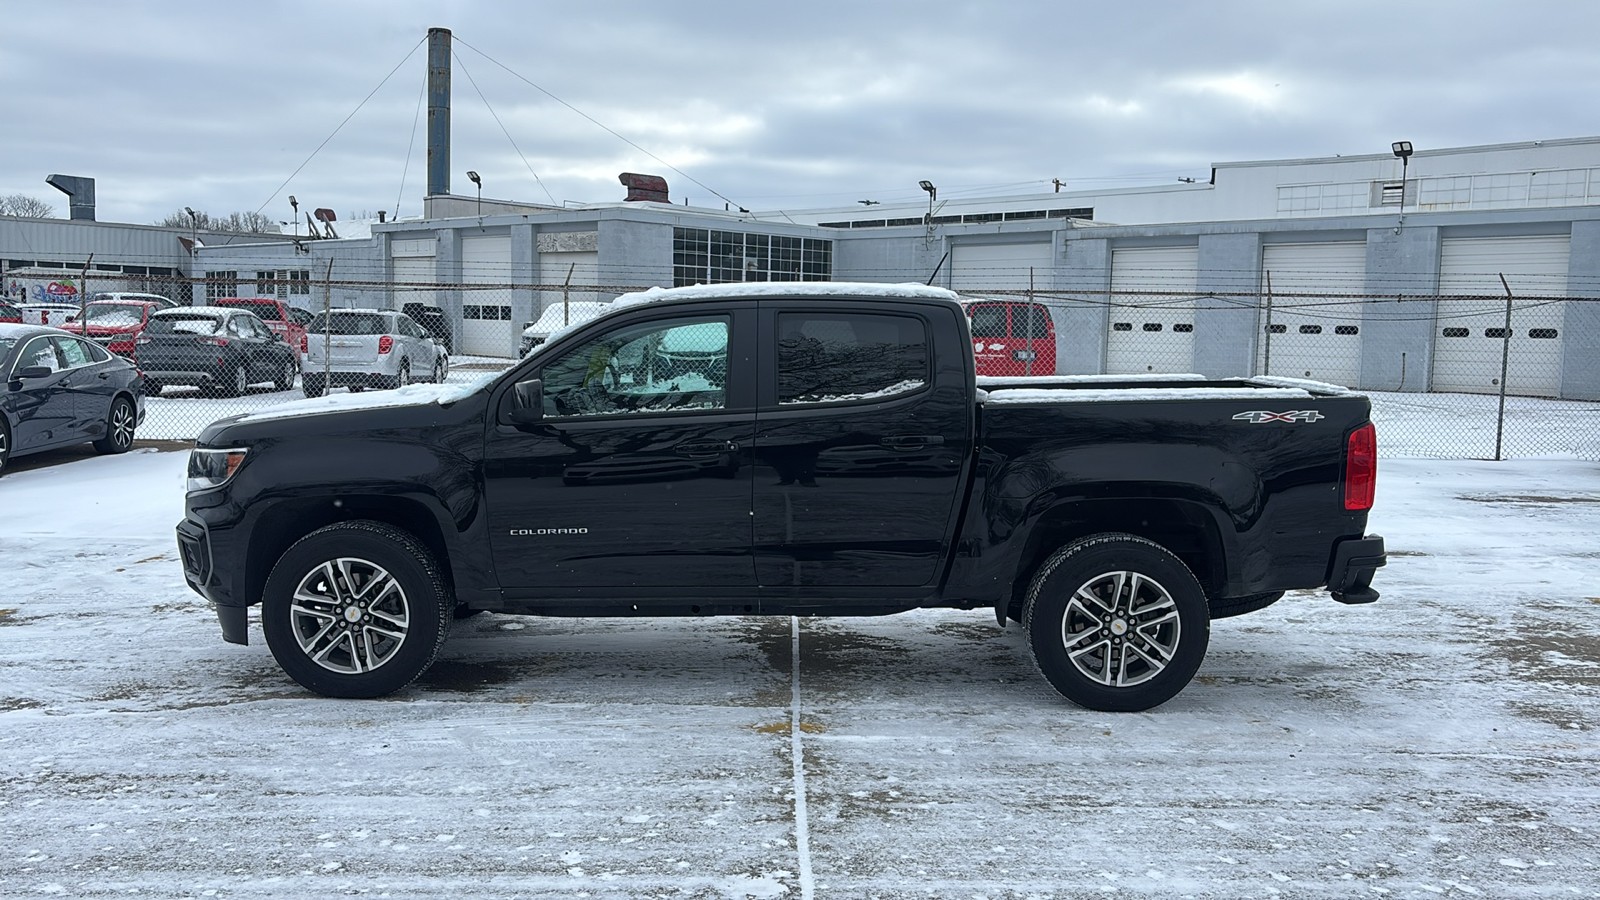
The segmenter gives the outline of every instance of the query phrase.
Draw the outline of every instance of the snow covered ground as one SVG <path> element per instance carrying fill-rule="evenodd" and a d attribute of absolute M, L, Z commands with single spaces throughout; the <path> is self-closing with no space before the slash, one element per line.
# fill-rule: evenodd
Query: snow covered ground
<path fill-rule="evenodd" d="M 183 583 L 173 539 L 186 454 L 148 448 L 117 458 L 70 452 L 17 461 L 0 492 L 0 896 L 320 897 L 346 894 L 399 897 L 1455 897 L 1514 898 L 1600 895 L 1600 465 L 1558 458 L 1504 463 L 1384 459 L 1372 531 L 1386 535 L 1392 561 L 1378 578 L 1382 601 L 1352 608 L 1309 593 L 1248 616 L 1218 622 L 1196 683 L 1151 713 L 1115 715 L 1080 710 L 1056 696 L 1032 668 L 1018 628 L 997 629 L 990 612 L 928 611 L 878 619 L 539 620 L 486 615 L 460 623 L 433 669 L 414 687 L 383 701 L 333 701 L 306 694 L 279 671 L 255 628 L 248 648 L 223 643 L 213 617 Z"/>

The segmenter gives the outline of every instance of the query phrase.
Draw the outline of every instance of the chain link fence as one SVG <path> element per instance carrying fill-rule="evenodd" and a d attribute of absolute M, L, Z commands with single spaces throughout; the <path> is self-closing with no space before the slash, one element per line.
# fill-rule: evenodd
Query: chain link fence
<path fill-rule="evenodd" d="M 1354 387 L 1370 395 L 1385 456 L 1494 459 L 1557 455 L 1600 460 L 1600 301 L 1593 298 L 1326 294 L 1191 294 L 1164 291 L 1102 292 L 975 290 L 964 294 L 979 374 L 1014 376 L 1089 374 L 1157 377 L 1195 372 L 1299 378 Z M 419 340 L 395 333 L 382 353 L 347 335 L 306 336 L 307 326 L 331 331 L 325 308 L 405 311 L 426 340 L 435 339 L 448 350 L 443 381 L 460 384 L 504 369 L 555 331 L 598 314 L 604 301 L 635 288 L 627 286 L 341 280 L 285 272 L 282 280 L 242 281 L 95 275 L 83 294 L 48 298 L 57 308 L 50 325 L 93 304 L 87 336 L 143 364 L 136 341 L 147 320 L 136 299 L 109 296 L 130 291 L 166 296 L 179 305 L 215 303 L 224 297 L 255 297 L 277 302 L 252 307 L 271 334 L 194 334 L 196 365 L 214 376 L 207 384 L 166 384 L 148 401 L 141 439 L 192 440 L 215 419 L 307 398 L 305 372 L 334 392 L 391 386 L 402 371 L 407 381 L 428 381 L 440 374 L 423 361 L 400 357 Z M 272 344 L 292 352 L 299 374 L 285 387 L 281 365 L 256 363 L 271 356 Z M 648 384 L 680 361 L 641 368 Z M 30 296 L 23 315 L 34 322 L 44 314 Z M 330 377 L 335 371 L 371 375 L 369 381 Z M 627 351 L 654 354 L 659 348 L 642 345 Z"/>

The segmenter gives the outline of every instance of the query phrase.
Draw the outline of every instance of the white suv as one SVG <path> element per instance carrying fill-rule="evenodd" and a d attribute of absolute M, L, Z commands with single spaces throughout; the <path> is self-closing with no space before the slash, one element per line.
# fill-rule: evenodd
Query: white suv
<path fill-rule="evenodd" d="M 407 315 L 390 310 L 341 308 L 315 315 L 306 325 L 302 386 L 307 397 L 319 397 L 332 387 L 344 386 L 353 391 L 402 387 L 417 381 L 443 382 L 448 372 L 448 354 L 442 346 Z"/>

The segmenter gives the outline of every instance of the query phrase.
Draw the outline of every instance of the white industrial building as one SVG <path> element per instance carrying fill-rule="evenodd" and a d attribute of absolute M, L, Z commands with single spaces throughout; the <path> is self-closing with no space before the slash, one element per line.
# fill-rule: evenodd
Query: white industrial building
<path fill-rule="evenodd" d="M 143 263 L 210 278 L 195 286 L 195 297 L 276 290 L 303 306 L 422 303 L 441 307 L 457 330 L 457 353 L 509 357 L 522 327 L 564 294 L 585 301 L 653 285 L 765 280 L 928 281 L 961 291 L 1022 297 L 1030 290 L 1053 311 L 1059 373 L 1199 372 L 1216 376 L 1271 372 L 1378 390 L 1498 391 L 1507 289 L 1513 294 L 1508 391 L 1535 396 L 1600 400 L 1600 302 L 1583 299 L 1600 295 L 1600 137 L 1417 151 L 1406 166 L 1393 154 L 1216 164 L 1209 182 L 798 211 L 738 213 L 645 200 L 560 208 L 439 193 L 425 199 L 425 218 L 375 224 L 366 238 L 293 242 L 282 236 L 202 241 L 193 262 L 172 228 L 151 239 L 169 243 Z M 52 261 L 38 235 L 68 222 L 0 218 L 0 260 L 75 263 L 86 247 L 74 243 Z M 101 229 L 150 229 L 94 223 Z"/>

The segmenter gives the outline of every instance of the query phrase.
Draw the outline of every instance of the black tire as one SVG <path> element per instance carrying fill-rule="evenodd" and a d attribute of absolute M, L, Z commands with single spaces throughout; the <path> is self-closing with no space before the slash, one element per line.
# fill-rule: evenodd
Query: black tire
<path fill-rule="evenodd" d="M 307 398 L 321 397 L 325 391 L 325 375 L 307 372 L 302 375 L 302 390 Z"/>
<path fill-rule="evenodd" d="M 218 380 L 210 385 L 208 393 L 212 396 L 227 398 L 241 397 L 247 391 L 249 378 L 242 363 L 236 366 L 225 368 L 222 372 Z"/>
<path fill-rule="evenodd" d="M 159 396 L 165 386 L 161 383 L 147 378 L 145 386 L 146 395 L 152 397 Z"/>
<path fill-rule="evenodd" d="M 281 392 L 293 388 L 295 378 L 299 373 L 299 366 L 292 354 L 282 365 L 280 371 L 274 381 L 275 388 Z"/>
<path fill-rule="evenodd" d="M 1209 639 L 1209 616 L 1204 592 L 1188 568 L 1174 554 L 1152 541 L 1129 534 L 1107 533 L 1081 538 L 1058 550 L 1045 561 L 1032 580 L 1024 606 L 1023 624 L 1036 665 L 1054 688 L 1066 698 L 1086 708 L 1102 711 L 1138 711 L 1152 708 L 1172 698 L 1190 682 L 1204 658 Z"/>
<path fill-rule="evenodd" d="M 397 374 L 387 381 L 385 385 L 386 389 L 397 389 L 408 386 L 411 382 L 410 375 L 410 365 L 408 359 L 402 359 Z"/>
<path fill-rule="evenodd" d="M 305 688 L 327 697 L 370 698 L 390 694 L 408 685 L 431 665 L 449 630 L 455 603 L 429 550 L 411 534 L 381 522 L 359 520 L 328 525 L 300 539 L 280 557 L 266 583 L 262 604 L 262 628 L 272 653 L 286 673 Z M 373 603 L 363 603 L 367 591 L 375 592 Z M 327 597 L 327 602 L 313 603 L 305 597 Z"/>
<path fill-rule="evenodd" d="M 137 413 L 133 403 L 126 397 L 118 396 L 113 401 L 107 420 L 107 430 L 105 436 L 91 444 L 98 454 L 118 454 L 127 452 L 131 448 L 134 438 L 134 432 L 138 424 Z"/>
<path fill-rule="evenodd" d="M 1278 591 L 1257 594 L 1234 598 L 1213 598 L 1209 599 L 1210 618 L 1214 620 L 1238 616 L 1257 611 L 1273 604 L 1284 596 L 1284 592 Z"/>
<path fill-rule="evenodd" d="M 0 417 L 0 475 L 4 474 L 8 466 L 11 454 L 11 444 L 12 438 L 10 430 L 4 419 Z"/>

